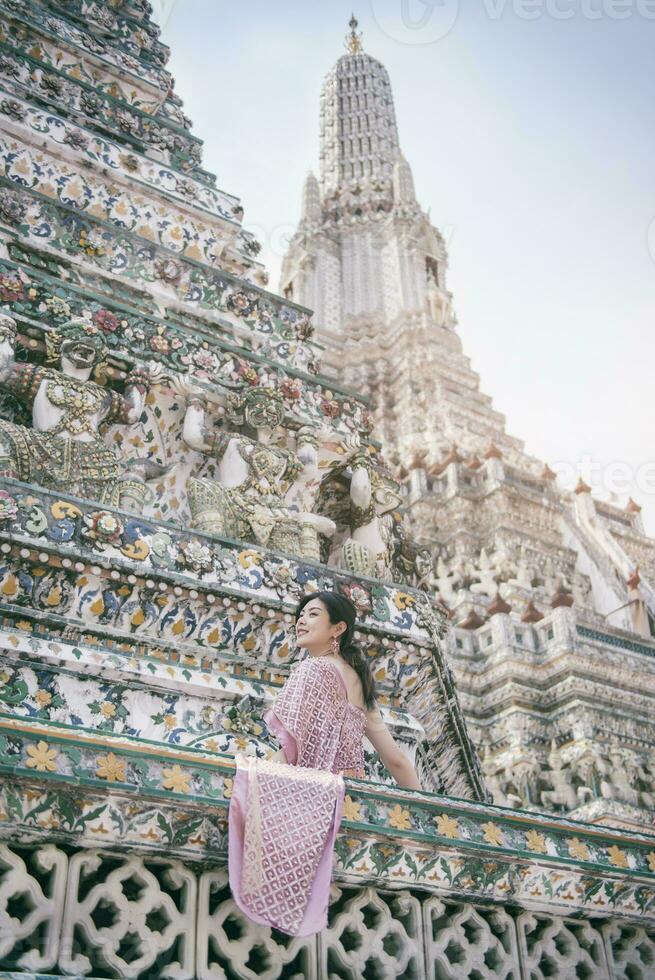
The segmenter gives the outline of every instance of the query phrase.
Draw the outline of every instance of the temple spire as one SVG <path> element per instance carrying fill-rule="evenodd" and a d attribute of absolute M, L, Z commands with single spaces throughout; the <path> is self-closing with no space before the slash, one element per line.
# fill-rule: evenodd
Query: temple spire
<path fill-rule="evenodd" d="M 357 54 L 363 52 L 362 41 L 362 32 L 357 32 L 358 22 L 353 13 L 349 22 L 350 34 L 346 36 L 345 46 L 348 53 L 353 54 Z"/>
<path fill-rule="evenodd" d="M 321 196 L 324 202 L 331 194 L 346 190 L 350 194 L 353 185 L 366 183 L 376 187 L 374 193 L 383 197 L 370 207 L 370 213 L 378 214 L 392 202 L 392 172 L 399 152 L 398 137 L 390 80 L 383 65 L 363 51 L 357 18 L 353 15 L 350 21 L 351 33 L 344 44 L 348 52 L 340 57 L 324 81 L 321 93 L 321 131 L 320 174 Z M 352 200 L 353 209 L 362 212 L 361 205 Z"/>

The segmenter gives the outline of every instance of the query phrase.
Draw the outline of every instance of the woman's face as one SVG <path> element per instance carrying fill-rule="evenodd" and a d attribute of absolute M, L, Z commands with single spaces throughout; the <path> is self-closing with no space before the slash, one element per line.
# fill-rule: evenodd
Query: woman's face
<path fill-rule="evenodd" d="M 312 599 L 302 609 L 296 621 L 296 634 L 298 646 L 319 653 L 328 652 L 333 638 L 343 631 L 345 624 L 332 624 L 326 607 L 320 599 Z"/>

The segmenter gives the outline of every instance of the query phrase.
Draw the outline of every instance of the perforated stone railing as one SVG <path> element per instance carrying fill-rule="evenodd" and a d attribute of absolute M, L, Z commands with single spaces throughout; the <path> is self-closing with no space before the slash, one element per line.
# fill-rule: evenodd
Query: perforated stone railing
<path fill-rule="evenodd" d="M 351 881 L 337 870 L 331 889 L 327 930 L 307 939 L 293 938 L 246 920 L 231 898 L 226 865 L 186 862 L 167 855 L 119 850 L 114 846 L 79 850 L 60 843 L 0 844 L 0 970 L 0 977 L 75 975 L 102 978 L 172 977 L 205 980 L 220 978 L 335 977 L 357 980 L 361 977 L 454 980 L 498 978 L 502 980 L 565 978 L 651 980 L 655 963 L 655 930 L 613 916 L 528 909 L 506 902 L 504 908 L 455 895 L 433 893 L 404 882 L 393 883 L 378 876 L 369 883 Z"/>

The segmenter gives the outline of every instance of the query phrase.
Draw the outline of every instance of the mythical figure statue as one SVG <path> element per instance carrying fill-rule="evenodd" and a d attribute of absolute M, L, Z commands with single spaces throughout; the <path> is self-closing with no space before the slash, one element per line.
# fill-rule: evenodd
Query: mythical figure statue
<path fill-rule="evenodd" d="M 0 314 L 0 384 L 19 400 L 32 409 L 33 429 L 0 419 L 0 473 L 5 476 L 95 500 L 110 506 L 118 506 L 120 502 L 120 478 L 124 465 L 113 449 L 105 443 L 99 432 L 99 425 L 114 422 L 132 425 L 140 418 L 149 386 L 162 375 L 158 365 L 133 370 L 127 378 L 124 396 L 91 380 L 92 371 L 105 359 L 106 347 L 102 333 L 95 325 L 80 319 L 70 321 L 57 331 L 50 331 L 46 336 L 48 363 L 60 361 L 60 368 L 14 362 L 14 352 L 17 330 L 13 318 Z"/>
<path fill-rule="evenodd" d="M 587 803 L 606 794 L 602 791 L 608 784 L 609 766 L 592 739 L 582 726 L 574 726 L 573 732 L 574 740 L 572 748 L 568 755 L 569 766 L 578 785 L 577 793 L 580 803 Z"/>
<path fill-rule="evenodd" d="M 191 478 L 186 485 L 193 526 L 206 532 L 248 541 L 294 554 L 302 554 L 303 528 L 311 524 L 310 515 L 290 508 L 284 498 L 305 468 L 315 462 L 310 440 L 301 441 L 297 453 L 275 444 L 274 437 L 284 418 L 283 400 L 274 392 L 264 388 L 252 388 L 245 392 L 228 394 L 225 419 L 233 428 L 208 429 L 205 425 L 206 398 L 187 377 L 173 382 L 174 391 L 187 398 L 183 437 L 189 447 L 215 458 L 218 465 L 218 480 Z M 306 557 L 315 557 L 315 543 L 304 541 L 310 553 Z M 332 523 L 328 521 L 322 531 L 334 531 Z"/>
<path fill-rule="evenodd" d="M 350 571 L 387 580 L 393 578 L 391 530 L 392 522 L 388 515 L 397 508 L 402 499 L 399 485 L 393 480 L 379 472 L 366 452 L 360 451 L 349 461 L 352 472 L 350 484 L 350 525 L 351 535 L 343 545 L 342 565 Z"/>
<path fill-rule="evenodd" d="M 549 810 L 560 810 L 567 812 L 575 809 L 582 801 L 574 784 L 574 776 L 571 770 L 565 767 L 561 752 L 557 746 L 557 742 L 554 738 L 551 742 L 551 748 L 548 758 L 550 770 L 542 775 L 551 782 L 552 789 L 545 790 L 540 793 L 541 804 Z"/>
<path fill-rule="evenodd" d="M 296 435 L 296 452 L 303 467 L 296 480 L 285 495 L 285 503 L 301 524 L 300 554 L 305 558 L 320 561 L 321 553 L 320 534 L 327 540 L 334 534 L 337 525 L 331 519 L 315 512 L 321 484 L 321 475 L 318 464 L 319 460 L 319 432 L 311 426 L 302 426 Z"/>
<path fill-rule="evenodd" d="M 410 537 L 403 517 L 398 513 L 393 513 L 392 518 L 391 549 L 391 564 L 393 581 L 429 591 L 433 585 L 433 558 L 429 548 L 420 546 Z"/>
<path fill-rule="evenodd" d="M 610 768 L 609 779 L 602 785 L 602 793 L 605 798 L 615 799 L 629 804 L 633 806 L 640 806 L 641 796 L 639 788 L 640 767 L 637 754 L 630 749 L 614 745 L 608 748 L 608 760 Z"/>

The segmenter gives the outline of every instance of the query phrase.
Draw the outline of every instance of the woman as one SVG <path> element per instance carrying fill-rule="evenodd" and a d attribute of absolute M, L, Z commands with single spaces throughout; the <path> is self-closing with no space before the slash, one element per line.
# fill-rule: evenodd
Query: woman
<path fill-rule="evenodd" d="M 377 751 L 382 762 L 399 785 L 409 789 L 422 789 L 412 764 L 395 742 L 383 720 L 375 699 L 375 685 L 369 666 L 358 647 L 352 643 L 357 610 L 349 599 L 337 593 L 321 592 L 304 596 L 296 609 L 296 628 L 297 646 L 306 649 L 310 657 L 303 661 L 305 671 L 324 678 L 328 687 L 331 674 L 340 682 L 348 707 L 356 709 L 346 715 L 334 766 L 325 765 L 325 757 L 329 758 L 329 745 L 323 747 L 323 764 L 319 766 L 316 759 L 307 760 L 307 745 L 304 757 L 299 760 L 293 738 L 284 726 L 292 718 L 288 688 L 293 682 L 291 676 L 272 709 L 265 713 L 264 720 L 282 746 L 273 759 L 303 765 L 314 765 L 318 768 L 330 768 L 344 776 L 364 778 L 363 734 Z M 314 662 L 309 666 L 312 660 L 322 662 L 319 669 Z M 292 677 L 299 673 L 299 666 Z"/>
<path fill-rule="evenodd" d="M 303 597 L 296 610 L 296 643 L 309 654 L 293 670 L 271 709 L 265 712 L 264 720 L 282 746 L 270 761 L 237 755 L 237 768 L 229 811 L 229 875 L 234 900 L 250 919 L 274 926 L 290 935 L 308 936 L 326 927 L 333 846 L 342 817 L 345 791 L 343 776 L 364 778 L 363 735 L 373 744 L 386 767 L 400 785 L 410 789 L 422 789 L 415 770 L 394 741 L 376 705 L 374 681 L 364 657 L 352 641 L 357 610 L 347 598 L 334 592 L 318 592 Z"/>

